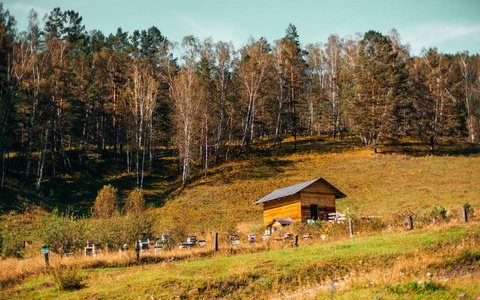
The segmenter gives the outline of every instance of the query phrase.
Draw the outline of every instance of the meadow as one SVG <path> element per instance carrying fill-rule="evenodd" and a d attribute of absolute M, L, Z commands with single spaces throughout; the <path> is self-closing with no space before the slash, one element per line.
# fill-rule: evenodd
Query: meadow
<path fill-rule="evenodd" d="M 63 291 L 59 289 L 51 271 L 41 271 L 35 276 L 1 290 L 0 297 L 7 299 L 118 299 L 208 299 L 217 298 L 240 299 L 280 299 L 285 296 L 300 299 L 350 299 L 354 297 L 360 299 L 451 299 L 455 298 L 474 299 L 480 295 L 479 273 L 480 249 L 480 229 L 478 221 L 465 224 L 452 220 L 409 231 L 398 229 L 388 230 L 372 235 L 358 235 L 353 238 L 338 236 L 317 241 L 313 244 L 300 242 L 298 248 L 285 244 L 268 249 L 258 249 L 256 253 L 229 252 L 225 245 L 217 254 L 203 256 L 190 252 L 184 258 L 170 259 L 148 264 L 148 257 L 140 264 L 109 266 L 109 262 L 120 259 L 118 253 L 92 258 L 54 258 L 55 264 L 51 269 L 73 267 L 82 279 L 80 286 Z M 122 261 L 133 260 L 127 254 Z"/>

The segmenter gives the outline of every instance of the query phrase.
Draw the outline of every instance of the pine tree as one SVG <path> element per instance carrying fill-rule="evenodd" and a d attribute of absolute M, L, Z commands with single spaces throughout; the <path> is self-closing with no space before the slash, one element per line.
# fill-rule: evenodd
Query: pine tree
<path fill-rule="evenodd" d="M 355 128 L 365 146 L 370 145 L 373 153 L 376 153 L 377 146 L 383 136 L 389 136 L 393 135 L 397 132 L 399 120 L 398 107 L 402 98 L 406 97 L 407 91 L 407 70 L 404 63 L 398 57 L 398 53 L 393 50 L 389 38 L 384 36 L 380 32 L 370 31 L 364 34 L 363 40 L 361 41 L 359 54 L 354 71 L 354 97 L 351 102 L 350 113 L 353 119 Z"/>
<path fill-rule="evenodd" d="M 289 113 L 292 134 L 294 138 L 294 150 L 296 151 L 297 144 L 296 142 L 299 129 L 299 118 L 297 108 L 302 92 L 303 84 L 306 78 L 306 64 L 303 57 L 305 53 L 302 50 L 300 46 L 299 37 L 295 26 L 290 23 L 286 30 L 286 34 L 283 40 L 284 46 L 283 50 L 288 69 L 288 76 L 289 102 L 290 109 Z"/>

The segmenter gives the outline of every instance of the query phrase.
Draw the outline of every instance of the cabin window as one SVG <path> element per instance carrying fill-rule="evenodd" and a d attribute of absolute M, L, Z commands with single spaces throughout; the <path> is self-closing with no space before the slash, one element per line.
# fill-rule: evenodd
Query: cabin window
<path fill-rule="evenodd" d="M 310 205 L 310 211 L 311 219 L 316 220 L 318 219 L 318 205 Z"/>

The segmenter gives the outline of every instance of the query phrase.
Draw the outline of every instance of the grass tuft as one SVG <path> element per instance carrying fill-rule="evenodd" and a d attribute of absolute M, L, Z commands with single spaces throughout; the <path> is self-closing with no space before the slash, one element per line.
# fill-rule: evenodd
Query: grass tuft
<path fill-rule="evenodd" d="M 58 267 L 50 268 L 49 272 L 53 282 L 54 282 L 58 290 L 62 291 L 69 290 L 78 290 L 84 287 L 83 281 L 87 278 L 80 274 L 79 269 L 73 266 L 69 265 L 62 265 Z"/>

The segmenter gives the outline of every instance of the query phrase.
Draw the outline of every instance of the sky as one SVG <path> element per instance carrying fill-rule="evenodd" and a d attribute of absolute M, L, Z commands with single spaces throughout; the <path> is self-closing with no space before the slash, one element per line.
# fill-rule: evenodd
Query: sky
<path fill-rule="evenodd" d="M 74 10 L 83 17 L 83 23 L 88 31 L 95 29 L 102 31 L 106 35 L 116 32 L 118 27 L 131 33 L 135 30 L 141 30 L 156 26 L 169 41 L 181 42 L 184 36 L 193 35 L 201 39 L 211 37 L 215 41 L 232 42 L 237 49 L 248 42 L 250 36 L 256 39 L 263 37 L 272 42 L 283 37 L 286 29 L 290 23 L 296 26 L 302 46 L 312 43 L 326 43 L 330 35 L 337 34 L 341 37 L 353 36 L 357 33 L 362 35 L 369 30 L 375 30 L 387 35 L 393 27 L 399 32 L 402 44 L 410 44 L 411 55 L 420 55 L 423 48 L 437 47 L 440 52 L 452 54 L 467 50 L 471 54 L 480 54 L 480 0 L 374 0 L 370 1 L 322 0 L 244 0 L 240 1 L 226 0 L 94 0 L 3 0 L 4 9 L 8 9 L 17 21 L 17 26 L 20 31 L 27 29 L 29 11 L 34 8 L 41 18 L 57 6 L 64 10 Z"/>

